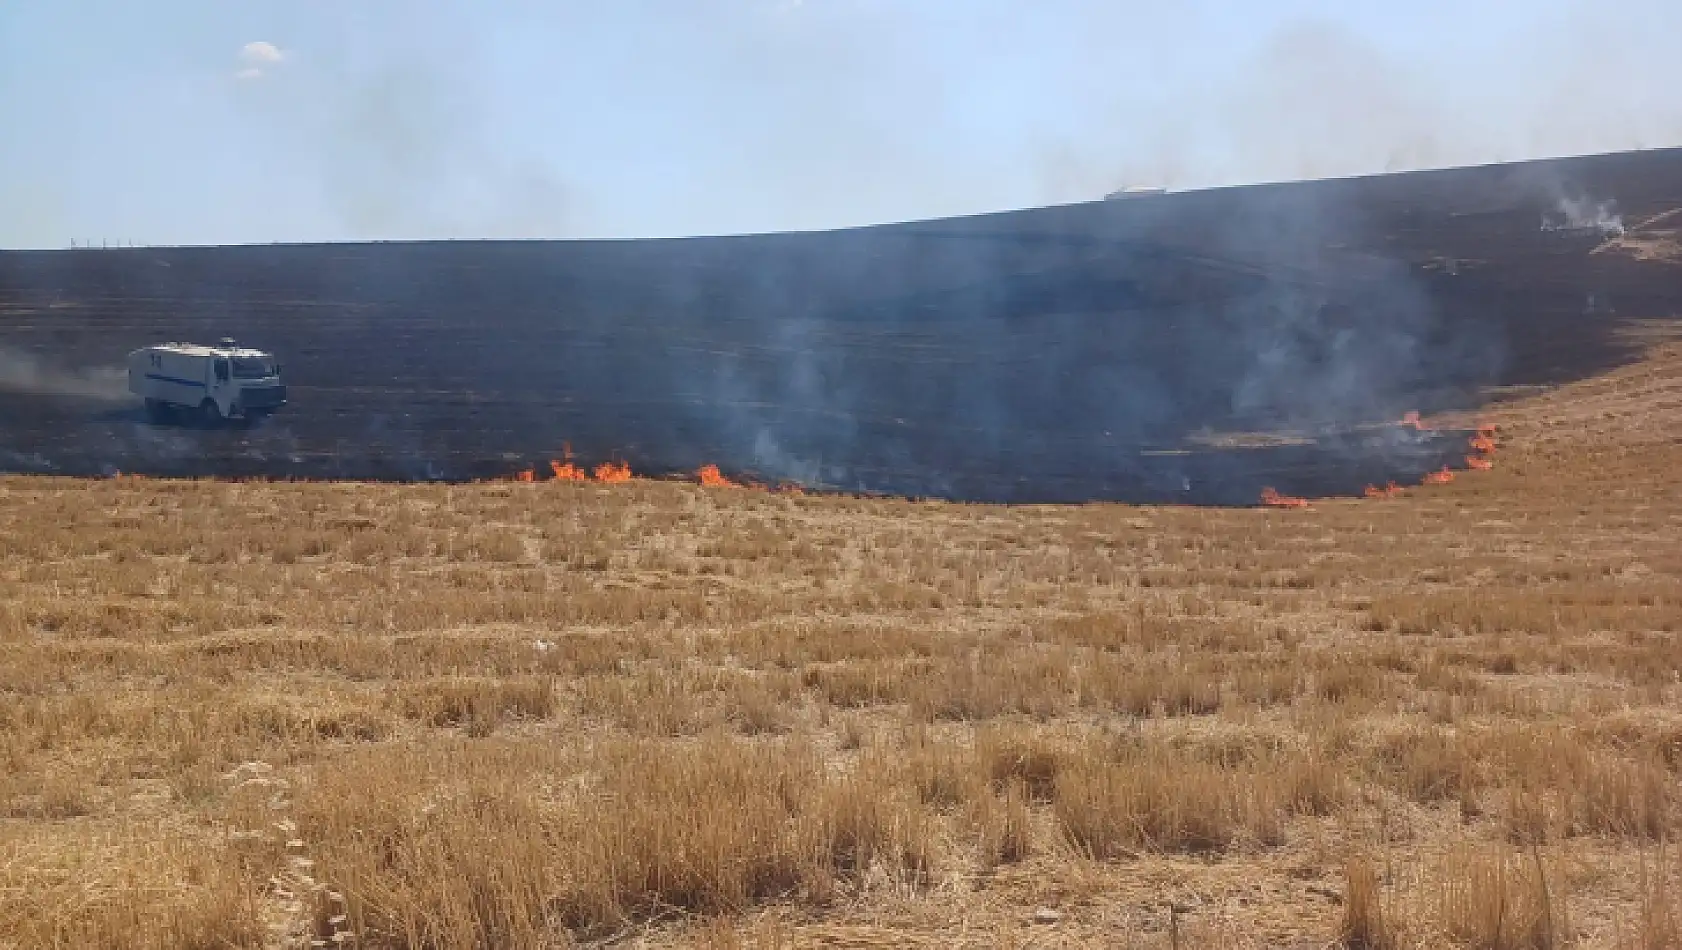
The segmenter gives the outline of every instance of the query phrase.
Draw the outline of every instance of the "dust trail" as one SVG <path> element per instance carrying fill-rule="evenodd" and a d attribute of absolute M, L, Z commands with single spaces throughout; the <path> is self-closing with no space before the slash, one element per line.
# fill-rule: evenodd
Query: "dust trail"
<path fill-rule="evenodd" d="M 120 367 L 103 367 L 83 369 L 72 369 L 56 366 L 31 354 L 10 348 L 0 347 L 0 391 L 39 395 L 76 397 L 115 402 L 130 398 L 126 384 L 126 371 Z"/>

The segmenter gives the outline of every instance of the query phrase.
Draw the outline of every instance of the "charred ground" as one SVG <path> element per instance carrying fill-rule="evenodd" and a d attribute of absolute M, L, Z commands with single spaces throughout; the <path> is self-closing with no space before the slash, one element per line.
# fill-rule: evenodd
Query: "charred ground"
<path fill-rule="evenodd" d="M 572 448 L 585 461 L 622 457 L 641 473 L 691 471 L 700 464 L 830 487 L 1001 501 L 1154 500 L 1248 504 L 1265 484 L 1293 494 L 1357 493 L 1365 482 L 1411 481 L 1464 453 L 1461 439 L 1412 436 L 1383 425 L 1409 410 L 1473 409 L 1496 387 L 1554 384 L 1592 375 L 1626 359 L 1618 334 L 1629 322 L 1671 314 L 1675 291 L 1669 212 L 1682 207 L 1682 151 L 1657 151 L 1371 178 L 1208 191 L 834 232 L 625 242 L 456 242 L 0 253 L 0 352 L 77 375 L 119 364 L 129 348 L 166 339 L 234 337 L 278 352 L 289 372 L 294 404 L 258 429 L 209 432 L 148 426 L 128 402 L 0 385 L 0 468 L 16 471 L 455 479 L 501 474 Z M 1284 444 L 1235 449 L 1220 436 L 1235 432 L 1287 433 Z"/>

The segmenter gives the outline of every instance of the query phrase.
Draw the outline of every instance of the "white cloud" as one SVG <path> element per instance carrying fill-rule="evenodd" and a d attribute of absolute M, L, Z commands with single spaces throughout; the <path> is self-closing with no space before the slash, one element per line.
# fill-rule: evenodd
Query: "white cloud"
<path fill-rule="evenodd" d="M 245 65 L 233 74 L 236 80 L 247 82 L 263 79 L 270 67 L 281 65 L 288 56 L 273 43 L 266 41 L 254 41 L 246 44 L 241 48 L 238 58 Z"/>
<path fill-rule="evenodd" d="M 284 61 L 285 55 L 277 46 L 267 41 L 256 41 L 245 44 L 239 55 L 241 60 L 254 68 L 278 64 Z"/>

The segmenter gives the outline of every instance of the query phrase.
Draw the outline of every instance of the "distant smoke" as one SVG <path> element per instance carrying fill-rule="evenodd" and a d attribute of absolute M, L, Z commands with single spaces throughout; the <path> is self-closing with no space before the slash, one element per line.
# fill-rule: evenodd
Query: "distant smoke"
<path fill-rule="evenodd" d="M 1626 234 L 1622 216 L 1616 212 L 1616 201 L 1595 201 L 1586 197 L 1572 197 L 1560 196 L 1552 213 L 1544 215 L 1542 229 L 1546 231 L 1595 231 L 1604 236 L 1621 236 Z"/>
<path fill-rule="evenodd" d="M 21 453 L 0 447 L 0 471 L 33 474 L 44 474 L 56 471 L 59 467 L 55 462 L 37 453 Z"/>
<path fill-rule="evenodd" d="M 1096 198 L 1128 183 L 1180 188 L 1351 176 L 1682 144 L 1682 103 L 1673 92 L 1682 82 L 1682 67 L 1660 50 L 1682 27 L 1682 6 L 1661 0 L 1538 3 L 1526 14 L 1451 8 L 1438 31 L 1444 42 L 1423 46 L 1417 56 L 1329 18 L 1302 18 L 1267 36 L 1249 57 L 1233 63 L 1186 64 L 1197 75 L 1175 74 L 1133 90 L 1116 88 L 1106 111 L 1084 107 L 1091 120 L 1037 145 L 1040 200 L 1070 201 Z M 1506 16 L 1511 22 L 1502 34 L 1477 43 L 1449 20 Z M 1163 35 L 1163 45 L 1179 50 L 1182 39 Z"/>
<path fill-rule="evenodd" d="M 524 5 L 519 12 L 373 0 L 302 7 L 284 35 L 227 48 L 205 63 L 163 56 L 156 65 L 162 96 L 137 88 L 111 99 L 97 53 L 65 47 L 66 82 L 19 72 L 17 101 L 59 104 L 8 114 L 7 139 L 43 143 L 8 155 L 7 175 L 52 200 L 0 185 L 0 244 L 62 248 L 72 237 L 131 236 L 147 244 L 494 237 L 624 237 L 823 228 L 1095 199 L 1127 183 L 1178 188 L 1345 175 L 1682 144 L 1682 66 L 1670 47 L 1682 30 L 1682 5 L 1670 0 L 1544 0 L 1531 4 L 1251 4 L 1234 13 L 1218 3 L 1149 4 L 1132 0 L 1066 0 L 988 5 L 955 17 L 947 4 L 858 0 Z M 98 163 L 53 161 L 73 144 L 77 155 L 112 155 L 137 147 L 149 157 L 110 175 Z M 245 77 L 212 86 L 193 79 L 204 68 Z"/>
<path fill-rule="evenodd" d="M 100 400 L 122 400 L 128 398 L 126 371 L 121 367 L 74 370 L 57 367 L 30 354 L 0 346 L 0 391 L 41 395 L 79 397 Z"/>
<path fill-rule="evenodd" d="M 331 123 L 321 140 L 327 193 L 349 228 L 361 237 L 420 232 L 453 235 L 493 233 L 505 237 L 550 236 L 567 232 L 567 192 L 545 167 L 501 153 L 486 135 L 483 105 L 474 101 L 471 79 L 425 59 L 395 63 L 344 91 L 327 117 Z"/>
<path fill-rule="evenodd" d="M 1047 212 L 786 239 L 755 239 L 705 270 L 663 266 L 650 244 L 646 266 L 664 276 L 625 308 L 648 317 L 617 328 L 627 341 L 656 331 L 687 344 L 656 356 L 626 353 L 609 368 L 576 367 L 561 350 L 546 356 L 571 367 L 581 389 L 618 393 L 636 405 L 674 404 L 684 414 L 677 441 L 656 442 L 664 458 L 721 461 L 777 478 L 836 487 L 971 497 L 1097 492 L 1114 497 L 1211 496 L 1207 482 L 1241 486 L 1260 455 L 1173 454 L 1209 431 L 1292 433 L 1331 441 L 1300 453 L 1343 465 L 1366 461 L 1392 477 L 1441 454 L 1442 446 L 1405 438 L 1349 435 L 1353 427 L 1396 420 L 1407 410 L 1464 401 L 1502 369 L 1504 341 L 1493 320 L 1448 320 L 1408 262 L 1385 255 L 1384 233 L 1362 208 L 1321 188 L 1235 192 L 1215 201 L 1171 196 L 1083 209 L 1078 216 Z M 1536 192 L 1524 207 L 1545 206 Z"/>
<path fill-rule="evenodd" d="M 505 104 L 491 100 L 485 88 L 485 67 L 467 36 L 445 49 L 401 40 L 397 29 L 369 62 L 353 67 L 323 51 L 288 76 L 288 90 L 252 91 L 245 103 L 263 123 L 273 149 L 288 156 L 288 167 L 314 174 L 340 237 L 353 239 L 438 238 L 490 235 L 507 238 L 564 236 L 569 230 L 576 197 L 549 164 L 509 147 L 492 118 Z M 250 68 L 263 72 L 270 67 L 264 62 Z"/>

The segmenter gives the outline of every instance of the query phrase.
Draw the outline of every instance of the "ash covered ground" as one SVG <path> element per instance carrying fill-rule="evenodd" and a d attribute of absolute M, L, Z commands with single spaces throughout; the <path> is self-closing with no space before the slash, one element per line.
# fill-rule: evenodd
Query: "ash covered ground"
<path fill-rule="evenodd" d="M 571 452 L 584 463 L 621 458 L 640 474 L 688 473 L 709 462 L 731 473 L 834 489 L 1007 502 L 1122 501 L 1250 504 L 1266 486 L 1293 495 L 1345 494 L 1464 463 L 1465 432 L 1418 432 L 1392 424 L 1407 411 L 1474 410 L 1500 388 L 1554 384 L 1598 373 L 1628 358 L 1621 331 L 1639 320 L 1673 314 L 1680 272 L 1651 264 L 1675 255 L 1672 211 L 1682 208 L 1682 151 L 1666 150 L 1368 178 L 1193 192 L 835 232 L 639 241 L 389 243 L 0 253 L 0 471 L 440 480 L 495 477 Z M 276 352 L 287 367 L 292 405 L 254 428 L 213 430 L 151 425 L 111 375 L 128 350 L 148 343 L 229 337 Z"/>

